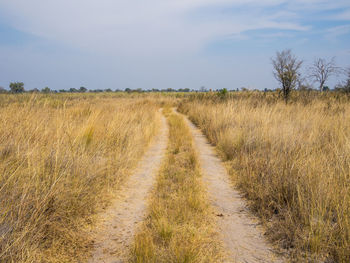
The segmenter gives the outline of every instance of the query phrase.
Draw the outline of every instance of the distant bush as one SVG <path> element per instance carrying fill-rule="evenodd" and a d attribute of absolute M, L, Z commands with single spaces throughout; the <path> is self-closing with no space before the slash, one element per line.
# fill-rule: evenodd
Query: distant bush
<path fill-rule="evenodd" d="M 223 89 L 218 92 L 218 96 L 223 99 L 224 98 L 227 96 L 228 92 L 226 88 Z"/>
<path fill-rule="evenodd" d="M 7 93 L 7 90 L 3 87 L 0 86 L 0 94 L 3 93 Z"/>
<path fill-rule="evenodd" d="M 50 88 L 46 87 L 42 89 L 42 92 L 45 93 L 50 93 L 51 92 Z"/>
<path fill-rule="evenodd" d="M 79 92 L 86 92 L 87 90 L 87 88 L 86 88 L 82 86 L 82 87 L 79 88 Z"/>
<path fill-rule="evenodd" d="M 9 86 L 12 93 L 23 93 L 25 91 L 24 87 L 24 83 L 22 82 L 11 82 Z"/>

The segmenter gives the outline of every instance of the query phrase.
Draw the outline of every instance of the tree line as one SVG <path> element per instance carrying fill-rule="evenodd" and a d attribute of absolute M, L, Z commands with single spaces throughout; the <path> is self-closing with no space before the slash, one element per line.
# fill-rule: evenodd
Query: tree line
<path fill-rule="evenodd" d="M 295 56 L 289 48 L 280 52 L 276 52 L 276 56 L 270 59 L 273 67 L 273 75 L 279 84 L 280 88 L 276 90 L 280 91 L 286 103 L 288 101 L 291 91 L 295 89 L 302 90 L 309 90 L 314 89 L 311 83 L 316 83 L 320 92 L 329 91 L 329 87 L 325 85 L 329 78 L 333 76 L 345 75 L 346 79 L 343 83 L 339 83 L 334 87 L 334 91 L 340 91 L 350 94 L 350 67 L 347 69 L 343 69 L 337 66 L 335 62 L 335 57 L 329 60 L 322 58 L 315 59 L 311 65 L 307 69 L 305 74 L 303 75 L 301 71 L 304 61 Z M 30 92 L 53 93 L 63 93 L 67 92 L 74 93 L 97 92 L 120 92 L 122 91 L 130 93 L 137 92 L 137 93 L 146 92 L 207 92 L 213 90 L 208 90 L 203 86 L 198 90 L 191 90 L 187 88 L 183 89 L 172 89 L 170 88 L 161 90 L 157 89 L 150 89 L 146 90 L 140 89 L 133 89 L 127 88 L 124 90 L 101 89 L 89 90 L 83 86 L 78 89 L 75 88 L 55 90 L 51 90 L 48 86 L 41 90 L 35 89 L 27 91 L 24 88 L 24 82 L 11 82 L 9 85 L 9 91 L 0 86 L 0 93 L 16 93 Z M 223 96 L 227 93 L 227 89 L 216 89 Z M 264 89 L 265 92 L 275 90 Z M 241 88 L 242 91 L 248 90 L 245 88 Z M 240 91 L 238 89 L 230 91 Z"/>
<path fill-rule="evenodd" d="M 182 89 L 174 89 L 170 88 L 166 89 L 149 89 L 145 90 L 138 88 L 140 89 L 133 89 L 127 88 L 123 90 L 118 89 L 114 90 L 110 89 L 111 88 L 105 89 L 98 89 L 88 90 L 88 89 L 84 87 L 80 87 L 79 89 L 73 88 L 68 89 L 52 90 L 48 87 L 46 87 L 40 90 L 39 89 L 25 90 L 24 87 L 24 83 L 22 82 L 11 82 L 9 86 L 9 91 L 4 88 L 0 86 L 0 93 L 11 93 L 15 94 L 28 92 L 26 93 L 34 93 L 38 92 L 43 93 L 80 93 L 91 92 L 95 93 L 106 92 L 123 92 L 132 93 L 155 92 L 198 92 L 198 90 L 186 88 Z"/>

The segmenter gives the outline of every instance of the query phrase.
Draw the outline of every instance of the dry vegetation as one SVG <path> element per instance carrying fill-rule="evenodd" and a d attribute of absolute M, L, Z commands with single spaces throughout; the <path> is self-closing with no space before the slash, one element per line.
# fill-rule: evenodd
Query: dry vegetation
<path fill-rule="evenodd" d="M 63 95 L 1 95 L 0 100 L 0 200 L 1 207 L 0 218 L 0 262 L 70 262 L 79 261 L 88 255 L 91 240 L 88 226 L 94 222 L 94 214 L 107 205 L 114 189 L 120 185 L 144 151 L 156 131 L 159 119 L 157 106 L 153 99 L 141 98 L 118 98 L 114 95 L 73 94 Z"/>
<path fill-rule="evenodd" d="M 91 246 L 91 229 L 95 223 L 95 214 L 108 205 L 115 189 L 121 186 L 145 150 L 152 137 L 156 134 L 159 121 L 159 107 L 181 101 L 179 110 L 187 114 L 198 125 L 217 148 L 235 183 L 250 201 L 251 209 L 259 215 L 266 226 L 269 238 L 290 252 L 293 261 L 350 262 L 350 98 L 340 93 L 293 93 L 288 104 L 280 100 L 277 93 L 240 92 L 227 94 L 144 94 L 106 93 L 100 94 L 0 95 L 0 262 L 82 262 L 88 257 Z M 166 110 L 170 129 L 170 140 L 167 156 L 159 175 L 149 206 L 149 215 L 136 237 L 131 256 L 132 262 L 222 262 L 223 253 L 216 237 L 214 222 L 201 180 L 199 168 L 190 133 L 182 118 Z"/>
<path fill-rule="evenodd" d="M 194 95 L 180 106 L 180 110 L 188 115 L 204 132 L 212 143 L 216 145 L 219 153 L 225 161 L 234 181 L 251 202 L 252 209 L 259 214 L 268 228 L 268 233 L 271 239 L 283 247 L 291 250 L 295 261 L 309 261 L 316 262 L 316 259 L 329 262 L 350 262 L 350 104 L 347 96 L 324 94 L 313 98 L 314 94 L 301 94 L 292 98 L 292 102 L 287 105 L 277 98 L 277 94 L 249 93 L 239 93 L 220 98 L 216 95 Z"/>
<path fill-rule="evenodd" d="M 167 111 L 170 133 L 168 154 L 163 166 L 158 176 L 156 190 L 155 188 L 149 209 L 150 213 L 144 225 L 136 237 L 134 247 L 132 253 L 132 262 L 213 262 L 223 262 L 221 248 L 217 240 L 216 235 L 213 230 L 213 219 L 204 193 L 199 170 L 197 157 L 193 148 L 191 134 L 182 117 L 171 113 Z"/>

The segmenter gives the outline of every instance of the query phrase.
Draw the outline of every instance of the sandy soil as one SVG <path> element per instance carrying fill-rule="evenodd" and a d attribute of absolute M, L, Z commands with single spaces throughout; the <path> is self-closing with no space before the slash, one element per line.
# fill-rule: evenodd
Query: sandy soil
<path fill-rule="evenodd" d="M 247 262 L 251 263 L 284 262 L 275 256 L 270 245 L 265 240 L 263 234 L 264 232 L 258 220 L 251 215 L 244 200 L 232 184 L 224 166 L 215 153 L 215 149 L 208 142 L 205 136 L 186 118 L 192 133 L 194 139 L 194 143 L 199 157 L 203 175 L 203 179 L 206 185 L 211 204 L 213 205 L 217 220 L 218 231 L 221 237 L 228 254 L 228 258 L 227 262 Z"/>
<path fill-rule="evenodd" d="M 102 216 L 102 227 L 97 231 L 95 243 L 95 249 L 92 257 L 88 262 L 93 263 L 97 262 L 102 263 L 111 263 L 124 262 L 128 259 L 129 247 L 133 240 L 136 229 L 145 217 L 147 198 L 150 191 L 155 181 L 155 178 L 159 169 L 166 150 L 168 138 L 168 127 L 165 119 L 162 115 L 162 125 L 158 135 L 154 140 L 142 159 L 134 173 L 128 180 L 118 194 L 118 198 L 114 202 Z"/>

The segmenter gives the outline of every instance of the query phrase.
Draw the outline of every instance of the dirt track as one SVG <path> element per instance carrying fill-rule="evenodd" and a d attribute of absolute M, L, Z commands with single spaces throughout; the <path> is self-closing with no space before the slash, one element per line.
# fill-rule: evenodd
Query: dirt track
<path fill-rule="evenodd" d="M 108 263 L 125 262 L 129 252 L 129 247 L 133 239 L 135 231 L 139 223 L 144 219 L 146 207 L 147 197 L 153 185 L 167 146 L 168 136 L 168 127 L 165 119 L 162 115 L 162 124 L 158 135 L 152 143 L 150 147 L 143 157 L 133 175 L 131 176 L 118 194 L 118 198 L 114 202 L 102 216 L 103 226 L 98 230 L 95 245 L 95 249 L 92 258 L 88 261 L 91 263 Z"/>
<path fill-rule="evenodd" d="M 263 236 L 263 230 L 259 224 L 259 221 L 250 214 L 244 200 L 234 188 L 222 163 L 216 155 L 215 150 L 208 142 L 204 135 L 185 116 L 185 119 L 189 126 L 194 140 L 194 144 L 199 157 L 204 182 L 206 186 L 211 203 L 217 216 L 217 229 L 227 252 L 227 262 L 248 263 L 284 262 L 275 256 L 270 245 L 265 240 Z M 165 153 L 168 139 L 168 129 L 166 121 L 162 116 L 162 125 L 159 134 L 140 162 L 136 170 L 123 187 L 113 205 L 102 215 L 103 225 L 97 235 L 93 256 L 88 262 L 114 263 L 127 261 L 128 253 L 138 225 L 145 217 L 147 195 L 151 189 Z"/>
<path fill-rule="evenodd" d="M 185 117 L 190 128 L 194 139 L 194 143 L 198 154 L 205 184 L 208 192 L 211 203 L 217 216 L 217 227 L 228 254 L 228 258 L 227 262 L 237 262 L 241 263 L 246 262 L 253 263 L 282 262 L 282 259 L 277 259 L 268 243 L 264 239 L 263 234 L 263 230 L 259 224 L 259 221 L 250 214 L 244 200 L 233 186 L 223 164 L 215 154 L 215 149 L 208 142 L 205 136 Z"/>

